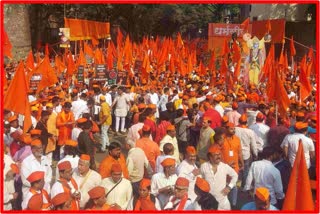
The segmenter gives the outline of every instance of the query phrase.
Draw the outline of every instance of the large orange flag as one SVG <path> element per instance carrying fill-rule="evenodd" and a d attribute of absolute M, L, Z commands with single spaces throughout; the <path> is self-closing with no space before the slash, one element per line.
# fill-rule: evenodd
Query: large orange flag
<path fill-rule="evenodd" d="M 202 64 L 202 60 L 201 59 L 199 66 L 199 75 L 203 77 L 204 76 L 205 76 L 207 72 L 206 73 L 206 69 L 203 63 Z"/>
<path fill-rule="evenodd" d="M 303 148 L 303 145 L 300 138 L 299 145 L 294 164 L 291 173 L 289 182 L 288 187 L 284 201 L 282 210 L 289 210 L 310 211 L 314 211 L 314 204 L 312 196 L 310 181 Z"/>
<path fill-rule="evenodd" d="M 26 63 L 26 69 L 27 67 L 28 71 L 32 71 L 34 68 L 34 59 L 33 54 L 31 49 L 27 57 L 26 61 L 25 65 Z"/>
<path fill-rule="evenodd" d="M 312 87 L 310 83 L 310 77 L 307 72 L 308 66 L 306 63 L 306 57 L 305 55 L 300 64 L 300 71 L 299 80 L 301 84 L 300 87 L 300 97 L 302 101 L 307 98 L 310 94 L 312 90 Z"/>
<path fill-rule="evenodd" d="M 37 90 L 37 93 L 46 87 L 52 86 L 54 84 L 58 82 L 58 79 L 55 73 L 53 68 L 51 67 L 49 57 L 46 55 L 43 61 L 32 71 L 28 74 L 28 80 L 30 80 L 32 76 L 32 75 L 37 73 L 42 75 L 41 82 L 40 80 Z"/>
<path fill-rule="evenodd" d="M 31 119 L 31 111 L 28 98 L 28 88 L 27 79 L 25 75 L 23 62 L 21 61 L 17 68 L 14 76 L 9 86 L 4 98 L 4 109 L 7 109 L 20 114 L 24 115 L 24 120 L 23 131 L 26 132 L 29 130 L 32 124 Z"/>
<path fill-rule="evenodd" d="M 11 53 L 12 47 L 12 45 L 6 32 L 5 30 L 4 32 L 4 39 L 3 52 L 4 56 L 6 56 L 11 59 L 13 58 L 12 55 L 12 51 Z"/>

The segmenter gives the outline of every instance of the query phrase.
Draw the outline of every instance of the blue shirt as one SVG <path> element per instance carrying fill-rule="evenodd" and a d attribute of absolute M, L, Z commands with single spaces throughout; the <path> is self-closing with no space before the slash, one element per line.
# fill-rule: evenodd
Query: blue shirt
<path fill-rule="evenodd" d="M 250 202 L 242 206 L 241 210 L 257 210 L 255 203 L 256 202 Z M 269 210 L 278 210 L 277 208 L 270 204 Z"/>

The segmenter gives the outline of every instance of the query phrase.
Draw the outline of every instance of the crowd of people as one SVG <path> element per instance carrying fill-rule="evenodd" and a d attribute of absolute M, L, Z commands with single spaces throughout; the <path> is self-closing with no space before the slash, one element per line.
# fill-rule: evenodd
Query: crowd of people
<path fill-rule="evenodd" d="M 281 210 L 288 186 L 291 170 L 295 160 L 299 142 L 303 145 L 305 159 L 310 178 L 315 181 L 315 145 L 317 132 L 316 93 L 315 87 L 309 97 L 303 101 L 298 100 L 299 88 L 293 71 L 288 71 L 286 79 L 286 90 L 291 103 L 286 115 L 282 115 L 278 112 L 276 104 L 266 97 L 265 84 L 248 84 L 240 79 L 232 88 L 226 89 L 225 81 L 217 79 L 213 84 L 206 76 L 201 76 L 194 73 L 183 77 L 169 72 L 157 77 L 152 75 L 138 85 L 119 86 L 115 85 L 109 86 L 100 81 L 76 84 L 72 81 L 62 81 L 38 93 L 30 89 L 28 98 L 31 108 L 32 126 L 27 133 L 22 132 L 23 116 L 4 108 L 4 204 L 4 210 L 233 210 L 238 209 L 239 191 L 253 200 L 241 207 L 242 210 Z M 103 153 L 105 157 L 100 163 L 96 157 L 96 153 Z M 119 137 L 123 142 L 114 141 L 114 137 Z"/>

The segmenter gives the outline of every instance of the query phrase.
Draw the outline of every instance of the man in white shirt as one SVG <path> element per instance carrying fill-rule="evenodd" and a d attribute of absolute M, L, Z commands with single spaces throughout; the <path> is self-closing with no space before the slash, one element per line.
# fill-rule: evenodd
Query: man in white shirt
<path fill-rule="evenodd" d="M 163 147 L 165 143 L 171 143 L 174 147 L 174 152 L 173 156 L 174 156 L 178 165 L 180 162 L 180 155 L 177 141 L 176 134 L 175 126 L 174 125 L 170 125 L 166 127 L 167 132 L 167 136 L 166 134 L 160 142 L 160 151 L 163 152 Z"/>
<path fill-rule="evenodd" d="M 168 102 L 169 95 L 170 93 L 170 89 L 167 87 L 166 86 L 163 90 L 163 94 L 161 96 L 157 106 L 159 107 L 157 108 L 160 108 L 161 113 L 162 111 L 166 111 L 167 110 L 166 105 Z"/>
<path fill-rule="evenodd" d="M 280 172 L 273 164 L 272 161 L 273 155 L 276 151 L 271 147 L 265 147 L 262 153 L 263 159 L 258 161 L 253 162 L 250 168 L 244 189 L 246 191 L 251 189 L 252 182 L 254 182 L 253 187 L 254 185 L 254 191 L 259 187 L 266 187 L 269 191 L 271 199 L 271 205 L 275 205 L 279 202 L 276 200 L 282 200 L 284 197 L 283 189 Z"/>
<path fill-rule="evenodd" d="M 235 135 L 240 138 L 240 141 L 242 149 L 242 155 L 244 163 L 244 167 L 241 186 L 244 187 L 250 166 L 252 162 L 252 161 L 257 159 L 258 151 L 256 141 L 256 135 L 252 130 L 247 127 L 247 118 L 246 114 L 242 114 L 240 118 L 239 119 L 239 126 L 235 128 Z"/>
<path fill-rule="evenodd" d="M 73 175 L 74 180 L 76 181 L 79 188 L 81 194 L 80 205 L 80 209 L 83 209 L 88 201 L 89 201 L 89 198 L 88 191 L 95 187 L 99 186 L 101 184 L 102 178 L 101 180 L 101 175 L 95 171 L 90 169 L 90 156 L 88 155 L 82 154 L 78 162 L 78 166 L 75 171 Z"/>
<path fill-rule="evenodd" d="M 138 197 L 139 195 L 139 189 L 140 181 L 142 180 L 145 173 L 145 169 L 147 169 L 147 173 L 151 179 L 151 177 L 153 173 L 153 171 L 149 162 L 144 152 L 141 148 L 135 147 L 135 142 L 131 140 L 127 140 L 126 143 L 126 148 L 128 151 L 128 155 L 126 160 L 126 164 L 128 169 L 129 175 L 129 180 L 131 181 L 133 189 L 133 195 Z"/>
<path fill-rule="evenodd" d="M 188 146 L 186 149 L 186 158 L 180 164 L 177 169 L 177 175 L 180 177 L 184 177 L 188 179 L 189 180 L 189 184 L 188 195 L 193 203 L 197 196 L 195 192 L 194 193 L 194 188 L 196 180 L 197 177 L 201 177 L 200 173 L 200 169 L 197 167 L 195 163 L 197 155 L 196 150 L 193 146 Z"/>
<path fill-rule="evenodd" d="M 170 196 L 174 194 L 173 189 L 173 187 L 178 177 L 175 173 L 176 167 L 175 168 L 176 160 L 173 158 L 167 158 L 161 162 L 162 165 L 164 169 L 164 172 L 160 172 L 153 175 L 151 181 L 151 194 L 155 195 L 158 199 L 160 203 L 162 209 L 169 200 Z"/>
<path fill-rule="evenodd" d="M 261 141 L 261 139 L 263 143 L 263 147 L 264 149 L 267 145 L 268 147 L 267 136 L 270 129 L 270 127 L 263 123 L 265 116 L 260 112 L 259 112 L 256 117 L 256 123 L 250 126 L 249 128 L 255 132 L 258 138 L 258 141 Z"/>
<path fill-rule="evenodd" d="M 52 177 L 52 169 L 50 164 L 49 166 L 49 161 L 47 157 L 42 155 L 43 153 L 43 148 L 42 144 L 40 140 L 36 139 L 31 142 L 31 146 L 32 154 L 31 154 L 22 161 L 21 168 L 21 177 L 23 185 L 22 187 L 23 197 L 24 199 L 30 187 L 30 183 L 27 179 L 31 173 L 35 172 L 36 171 L 43 171 L 44 173 L 44 188 L 49 194 L 50 190 L 50 185 Z"/>
<path fill-rule="evenodd" d="M 284 151 L 285 156 L 288 158 L 293 167 L 296 155 L 299 146 L 299 142 L 301 139 L 302 144 L 307 167 L 309 170 L 310 166 L 310 159 L 313 159 L 315 156 L 315 151 L 314 144 L 311 138 L 306 137 L 308 127 L 308 123 L 298 122 L 296 122 L 295 127 L 295 133 L 286 135 L 281 145 L 281 147 Z"/>
<path fill-rule="evenodd" d="M 87 95 L 84 93 L 83 92 L 80 96 L 80 99 L 72 102 L 72 106 L 71 111 L 73 112 L 75 119 L 75 120 L 79 119 L 82 114 L 85 113 L 89 113 L 89 109 L 88 108 L 86 98 L 87 100 Z"/>
<path fill-rule="evenodd" d="M 73 172 L 73 170 L 70 162 L 69 161 L 65 161 L 63 162 L 58 164 L 57 166 L 59 170 L 59 178 L 53 185 L 51 191 L 51 196 L 52 198 L 59 194 L 60 193 L 67 193 L 71 199 L 71 210 L 78 210 L 80 209 L 79 204 L 79 202 L 81 198 L 81 193 L 79 192 L 79 188 L 76 182 L 72 176 Z"/>
<path fill-rule="evenodd" d="M 216 198 L 219 203 L 218 210 L 231 210 L 229 199 L 228 201 L 228 195 L 232 188 L 235 186 L 238 179 L 238 175 L 235 170 L 225 163 L 221 162 L 221 150 L 219 145 L 215 144 L 209 148 L 208 153 L 208 159 L 210 160 L 202 164 L 200 168 L 201 174 L 204 179 L 207 180 L 210 185 L 210 193 Z M 227 186 L 227 177 L 231 178 L 230 182 Z"/>
<path fill-rule="evenodd" d="M 220 95 L 216 95 L 218 96 L 215 96 L 213 100 L 214 102 L 214 109 L 219 112 L 219 113 L 222 118 L 224 114 L 224 110 L 220 103 L 221 101 L 222 100 Z"/>
<path fill-rule="evenodd" d="M 107 203 L 108 204 L 120 210 L 126 210 L 127 207 L 130 200 L 132 196 L 132 187 L 130 181 L 122 177 L 122 169 L 120 164 L 116 163 L 111 166 L 111 177 L 104 178 L 101 183 L 101 186 L 105 187 Z"/>

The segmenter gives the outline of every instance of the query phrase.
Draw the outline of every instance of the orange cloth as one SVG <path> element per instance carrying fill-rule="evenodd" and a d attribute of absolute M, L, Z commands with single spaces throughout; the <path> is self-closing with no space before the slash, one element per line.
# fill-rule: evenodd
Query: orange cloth
<path fill-rule="evenodd" d="M 158 145 L 153 141 L 146 137 L 145 137 L 138 139 L 136 142 L 136 147 L 140 148 L 145 152 L 147 159 L 148 159 L 151 166 L 154 171 L 155 169 L 155 165 L 157 157 L 160 155 L 160 150 Z"/>
<path fill-rule="evenodd" d="M 198 178 L 197 176 L 195 185 L 200 189 L 205 192 L 210 192 L 210 186 L 208 182 L 204 179 L 199 177 Z"/>
<path fill-rule="evenodd" d="M 21 114 L 25 116 L 23 128 L 24 134 L 28 131 L 32 124 L 31 117 L 31 111 L 28 99 L 28 88 L 27 79 L 25 75 L 23 61 L 21 61 L 18 66 L 15 72 L 15 74 L 8 88 L 4 97 L 4 103 L 3 108 L 6 109 L 13 111 L 13 112 Z"/>
<path fill-rule="evenodd" d="M 75 122 L 74 116 L 72 112 L 70 112 L 67 114 L 63 111 L 57 115 L 57 123 L 56 123 L 58 130 L 59 128 L 58 145 L 64 145 L 66 140 L 67 140 L 71 139 L 71 135 L 73 127 L 74 122 Z M 68 125 L 65 123 L 73 123 Z"/>
<path fill-rule="evenodd" d="M 300 139 L 298 149 L 293 167 L 291 173 L 285 199 L 284 198 L 283 206 L 282 210 L 309 210 L 315 211 L 314 203 L 312 195 L 310 181 L 307 168 L 304 154 L 303 147 L 301 140 Z"/>
<path fill-rule="evenodd" d="M 66 193 L 71 196 L 71 190 L 68 184 L 68 181 L 64 179 L 61 178 L 59 179 L 61 183 L 65 193 Z M 71 204 L 71 210 L 79 210 L 79 204 L 77 200 L 73 198 L 72 197 Z M 71 180 L 70 180 L 72 184 L 75 188 L 77 190 L 78 190 L 78 186 L 76 182 L 72 177 Z"/>
<path fill-rule="evenodd" d="M 51 201 L 49 195 L 47 191 L 43 189 L 42 188 L 41 193 L 38 193 L 37 191 L 32 188 L 30 188 L 29 191 L 34 195 L 41 195 L 41 199 L 38 201 L 41 201 L 42 209 L 48 209 L 51 205 Z M 45 197 L 48 203 L 44 203 L 43 200 L 43 196 Z"/>
<path fill-rule="evenodd" d="M 114 159 L 111 155 L 108 155 L 101 163 L 99 168 L 99 172 L 102 178 L 110 177 L 111 175 L 111 170 L 112 166 L 114 163 L 118 163 L 121 165 L 123 176 L 124 178 L 128 179 L 129 177 L 128 168 L 127 170 L 126 162 L 125 158 L 123 154 L 120 154 L 120 158 L 118 160 Z"/>
<path fill-rule="evenodd" d="M 97 186 L 93 188 L 89 191 L 88 192 L 89 197 L 92 199 L 96 199 L 101 197 L 105 195 L 105 191 L 104 187 L 100 186 Z"/>
<path fill-rule="evenodd" d="M 232 137 L 225 136 L 225 140 L 222 146 L 222 158 L 224 163 L 229 164 L 238 174 L 239 170 L 239 160 L 242 154 L 242 150 L 240 142 L 240 140 L 237 136 L 233 135 Z"/>
<path fill-rule="evenodd" d="M 27 210 L 41 210 L 42 208 L 43 203 L 41 199 L 42 199 L 42 195 L 40 194 L 37 194 L 33 195 L 30 199 L 28 203 Z"/>
<path fill-rule="evenodd" d="M 150 195 L 144 198 L 139 197 L 139 198 L 136 203 L 134 209 L 135 210 L 156 210 L 155 205 L 155 203 L 151 201 Z"/>
<path fill-rule="evenodd" d="M 68 201 L 69 200 L 69 196 L 68 194 L 64 192 L 65 193 L 60 193 L 56 195 L 56 196 L 52 198 L 51 203 L 55 206 L 61 205 L 62 204 Z"/>
<path fill-rule="evenodd" d="M 102 207 L 98 207 L 94 206 L 90 209 L 92 210 L 110 210 L 110 205 L 106 204 L 105 203 Z"/>
<path fill-rule="evenodd" d="M 256 189 L 255 196 L 261 200 L 262 201 L 268 201 L 269 199 L 270 193 L 269 195 L 269 190 L 267 188 L 263 187 L 260 187 Z"/>

